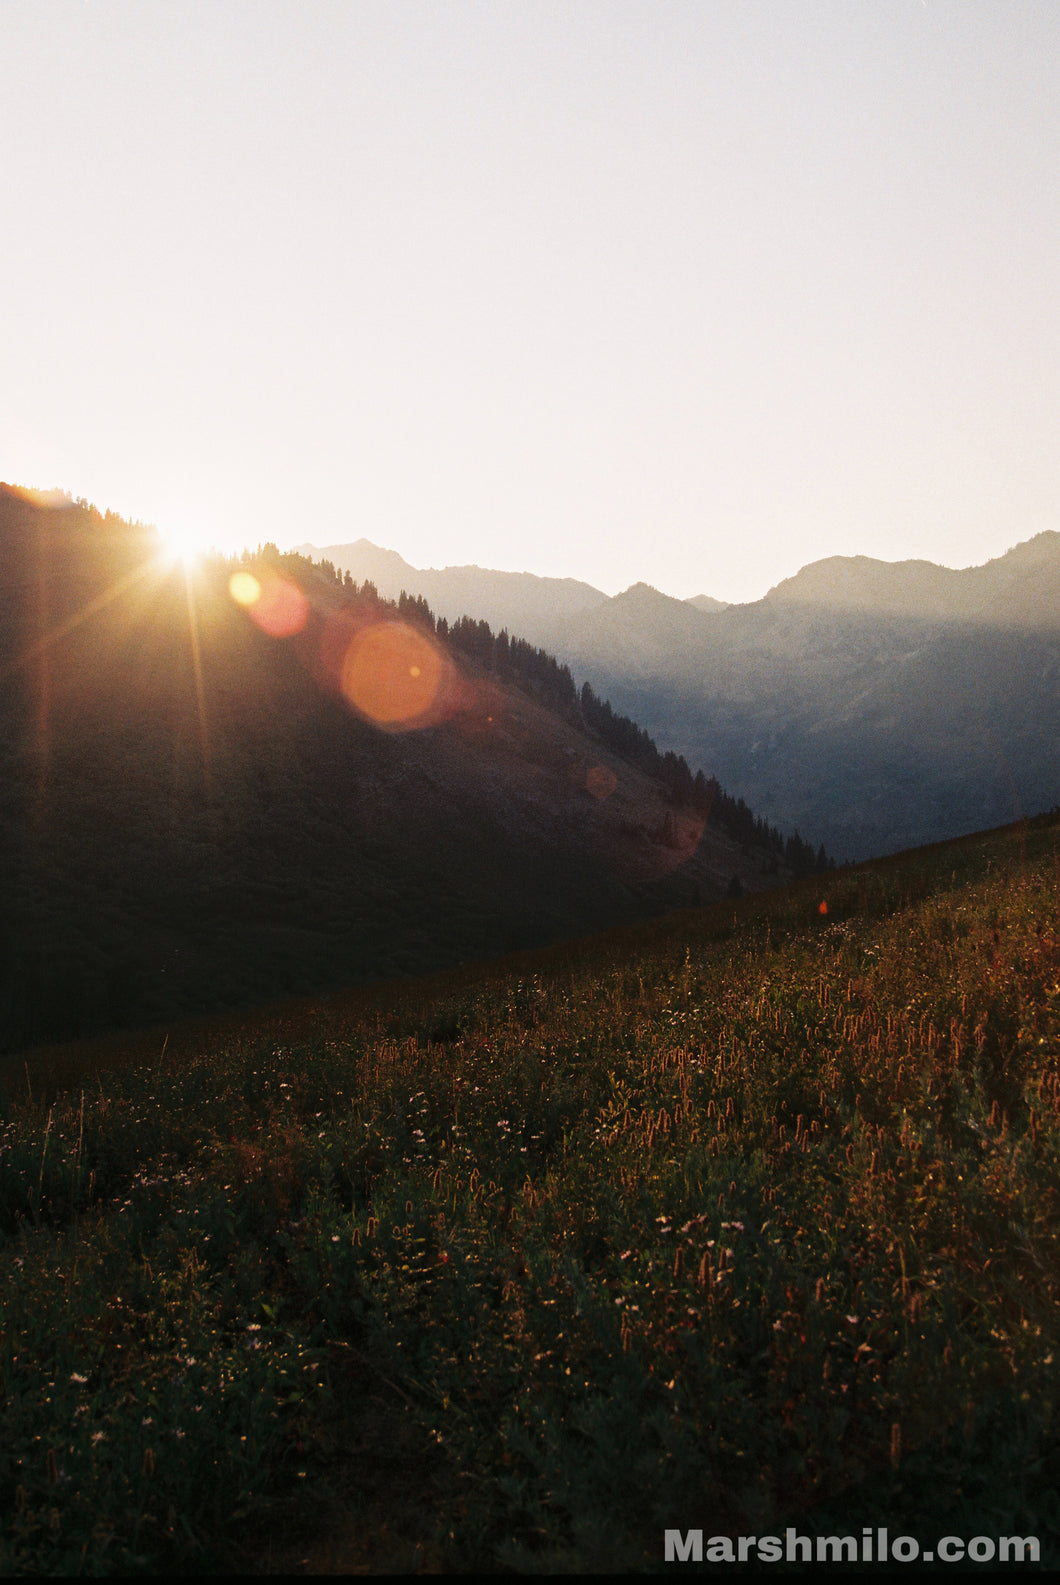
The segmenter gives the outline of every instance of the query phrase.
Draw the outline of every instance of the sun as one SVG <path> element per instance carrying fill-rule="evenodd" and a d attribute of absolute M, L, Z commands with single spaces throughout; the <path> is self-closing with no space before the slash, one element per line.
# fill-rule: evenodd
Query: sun
<path fill-rule="evenodd" d="M 211 536 L 209 530 L 201 523 L 190 519 L 168 518 L 165 522 L 158 524 L 158 531 L 161 556 L 168 565 L 182 563 L 187 570 L 193 567 L 211 548 Z"/>

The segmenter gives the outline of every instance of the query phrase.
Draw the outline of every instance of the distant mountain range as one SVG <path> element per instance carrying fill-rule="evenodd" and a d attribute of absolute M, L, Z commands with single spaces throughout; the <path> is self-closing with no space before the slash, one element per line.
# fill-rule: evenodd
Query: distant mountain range
<path fill-rule="evenodd" d="M 594 728 L 568 674 L 528 646 L 477 659 L 474 629 L 462 647 L 408 603 L 403 612 L 299 556 L 266 555 L 247 566 L 208 562 L 190 575 L 161 559 L 153 531 L 79 503 L 47 504 L 0 485 L 0 1049 L 307 994 L 367 979 L 419 973 L 762 887 L 790 877 L 783 848 L 762 846 L 748 810 L 742 839 L 608 743 L 624 733 L 639 753 L 643 736 L 596 703 Z M 568 589 L 572 611 L 587 596 Z"/>
<path fill-rule="evenodd" d="M 426 599 L 434 614 L 451 622 L 467 614 L 487 621 L 496 633 L 503 629 L 553 653 L 568 624 L 608 601 L 608 595 L 584 582 L 466 566 L 418 570 L 392 550 L 381 549 L 363 538 L 352 543 L 319 548 L 303 543 L 296 552 L 315 560 L 326 559 L 343 571 L 349 571 L 358 582 L 371 581 L 383 597 L 394 600 L 404 591 Z"/>
<path fill-rule="evenodd" d="M 754 603 L 727 606 L 706 596 L 680 602 L 640 583 L 612 599 L 587 584 L 464 567 L 422 571 L 364 541 L 305 550 L 396 596 L 403 587 L 451 618 L 464 613 L 542 644 L 692 766 L 710 773 L 767 819 L 823 842 L 840 858 L 867 857 L 997 824 L 1053 805 L 1060 797 L 1060 533 L 1044 532 L 980 567 L 954 571 L 925 561 L 887 563 L 865 557 L 833 557 L 813 563 Z"/>

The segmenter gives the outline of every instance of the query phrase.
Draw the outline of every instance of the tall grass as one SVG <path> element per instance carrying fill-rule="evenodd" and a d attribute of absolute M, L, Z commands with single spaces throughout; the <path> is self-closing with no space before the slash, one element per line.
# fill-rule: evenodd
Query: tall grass
<path fill-rule="evenodd" d="M 919 1536 L 1036 1533 L 1053 1565 L 1060 1559 L 1055 1361 L 1060 1357 L 1060 974 L 1056 821 L 827 878 L 822 884 L 658 924 L 572 959 L 469 977 L 458 990 L 307 1011 L 284 1031 L 232 1033 L 189 1058 L 98 1072 L 53 1095 L 8 1094 L 0 1139 L 0 1543 L 9 1572 L 42 1573 L 254 1568 L 635 1569 L 660 1565 L 663 1526 L 701 1526 L 712 1533 L 855 1532 L 865 1523 Z"/>

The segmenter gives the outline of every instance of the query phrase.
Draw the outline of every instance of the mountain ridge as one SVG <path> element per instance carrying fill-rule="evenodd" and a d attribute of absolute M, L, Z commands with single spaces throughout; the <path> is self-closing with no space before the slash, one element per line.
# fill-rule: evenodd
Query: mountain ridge
<path fill-rule="evenodd" d="M 396 600 L 403 591 L 426 600 L 434 614 L 452 622 L 467 614 L 488 621 L 495 632 L 503 629 L 534 644 L 548 649 L 564 622 L 609 600 L 607 594 L 574 578 L 553 578 L 466 565 L 421 569 L 410 566 L 397 552 L 385 550 L 363 538 L 351 543 L 321 547 L 302 544 L 295 553 L 330 562 L 344 572 L 348 571 L 359 583 L 369 578 L 386 598 Z"/>
<path fill-rule="evenodd" d="M 929 618 L 949 617 L 967 619 L 986 616 L 994 626 L 1000 617 L 1027 626 L 1042 618 L 1051 625 L 1060 609 L 1060 533 L 1047 529 L 982 564 L 957 570 L 919 559 L 888 562 L 864 556 L 834 556 L 809 563 L 796 574 L 771 588 L 764 599 L 775 602 L 818 603 L 852 608 L 890 611 Z M 1035 578 L 1035 588 L 1027 587 L 1030 576 Z"/>
<path fill-rule="evenodd" d="M 561 618 L 549 607 L 538 608 L 523 628 L 693 768 L 701 767 L 772 822 L 813 834 L 841 858 L 865 858 L 975 830 L 1051 806 L 1060 793 L 1055 723 L 1060 716 L 1060 533 L 1047 529 L 977 567 L 954 569 L 923 561 L 884 562 L 872 557 L 831 557 L 809 564 L 756 601 L 705 610 L 640 584 Z M 469 614 L 502 625 L 486 594 L 461 590 Z"/>

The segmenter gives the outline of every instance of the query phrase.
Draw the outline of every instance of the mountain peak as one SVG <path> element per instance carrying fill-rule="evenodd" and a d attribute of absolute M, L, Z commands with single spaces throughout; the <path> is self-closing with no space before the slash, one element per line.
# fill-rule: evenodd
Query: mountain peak
<path fill-rule="evenodd" d="M 775 604 L 803 604 L 929 619 L 987 620 L 993 625 L 1054 625 L 1060 588 L 1060 532 L 1045 531 L 980 566 L 954 570 L 922 559 L 887 562 L 866 556 L 835 556 L 815 561 L 771 589 L 764 599 Z"/>
<path fill-rule="evenodd" d="M 613 604 L 629 607 L 651 608 L 678 607 L 687 608 L 689 603 L 666 594 L 644 581 L 638 581 L 614 597 Z"/>
<path fill-rule="evenodd" d="M 777 602 L 817 603 L 857 608 L 916 610 L 926 614 L 944 602 L 944 593 L 959 574 L 924 560 L 909 560 L 890 563 L 863 555 L 849 556 L 837 555 L 812 562 L 770 589 L 765 598 Z"/>

